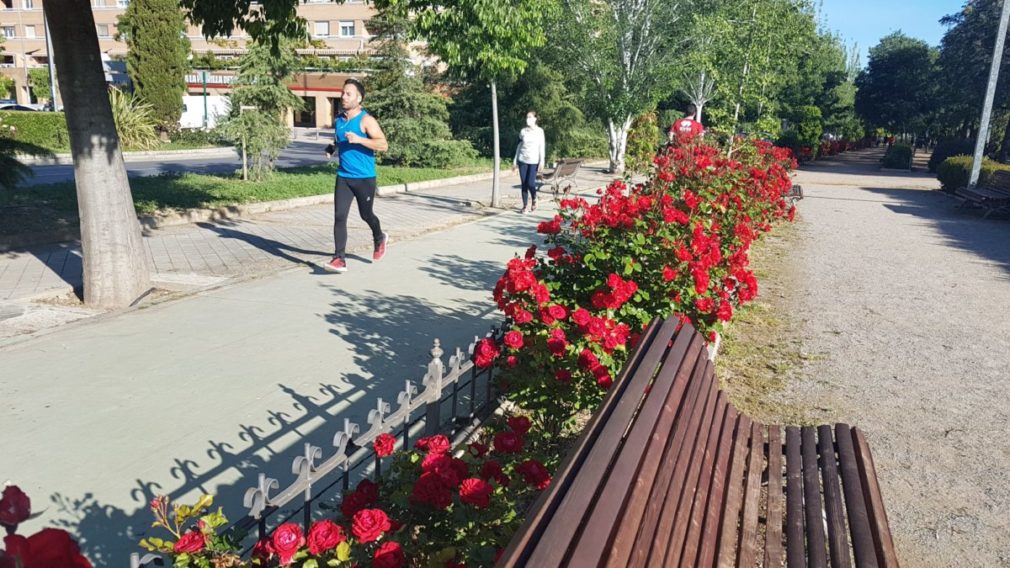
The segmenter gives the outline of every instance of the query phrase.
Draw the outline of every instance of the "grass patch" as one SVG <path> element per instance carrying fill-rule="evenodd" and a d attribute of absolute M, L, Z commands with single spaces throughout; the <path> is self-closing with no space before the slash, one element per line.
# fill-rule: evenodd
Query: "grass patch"
<path fill-rule="evenodd" d="M 276 171 L 269 180 L 258 182 L 244 182 L 238 176 L 210 175 L 186 173 L 149 177 L 132 177 L 130 183 L 137 212 L 143 215 L 165 210 L 208 208 L 326 194 L 333 191 L 336 163 Z M 48 207 L 60 212 L 75 213 L 78 209 L 75 186 L 70 182 L 19 188 L 10 195 L 10 204 Z M 377 169 L 378 185 L 410 183 L 485 172 L 489 170 L 488 164 L 478 162 L 472 165 L 453 169 L 431 168 L 406 168 L 380 165 Z"/>
<path fill-rule="evenodd" d="M 716 361 L 716 372 L 722 387 L 738 410 L 763 423 L 809 425 L 816 423 L 806 406 L 781 401 L 780 394 L 790 382 L 799 378 L 802 365 L 812 358 L 801 351 L 798 323 L 791 319 L 783 298 L 788 278 L 790 252 L 799 240 L 797 226 L 782 224 L 772 233 L 763 237 L 752 249 L 751 259 L 759 279 L 761 292 L 758 299 L 740 309 L 724 333 L 719 355 Z"/>

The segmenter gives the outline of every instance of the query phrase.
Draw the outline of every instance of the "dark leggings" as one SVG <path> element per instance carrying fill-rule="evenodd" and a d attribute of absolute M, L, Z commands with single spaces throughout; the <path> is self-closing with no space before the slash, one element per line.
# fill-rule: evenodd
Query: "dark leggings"
<path fill-rule="evenodd" d="M 334 214 L 334 229 L 335 257 L 344 258 L 347 241 L 347 222 L 352 200 L 356 200 L 360 217 L 367 223 L 371 230 L 374 244 L 378 245 L 381 241 L 383 236 L 379 220 L 373 212 L 373 203 L 376 192 L 376 178 L 365 178 L 359 179 L 338 177 L 335 185 Z"/>
<path fill-rule="evenodd" d="M 521 182 L 522 192 L 522 200 L 524 208 L 528 205 L 528 196 L 531 197 L 534 204 L 537 200 L 537 193 L 536 176 L 538 168 L 538 164 L 529 164 L 522 162 L 518 162 L 519 173 Z"/>

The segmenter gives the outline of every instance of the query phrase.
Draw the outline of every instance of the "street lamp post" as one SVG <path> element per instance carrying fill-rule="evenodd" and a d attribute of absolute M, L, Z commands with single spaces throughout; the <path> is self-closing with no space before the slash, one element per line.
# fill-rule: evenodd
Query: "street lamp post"
<path fill-rule="evenodd" d="M 986 94 L 983 107 L 980 126 L 974 152 L 972 167 L 969 183 L 969 187 L 975 187 L 979 179 L 985 146 L 988 139 L 992 109 L 1005 42 L 1008 25 L 1010 21 L 1010 0 L 1003 0 L 1003 6 L 993 54 Z"/>

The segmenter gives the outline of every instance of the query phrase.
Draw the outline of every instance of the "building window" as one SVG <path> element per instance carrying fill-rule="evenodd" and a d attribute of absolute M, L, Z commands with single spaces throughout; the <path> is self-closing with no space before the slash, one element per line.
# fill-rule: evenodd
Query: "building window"
<path fill-rule="evenodd" d="M 6 38 L 15 38 L 16 30 L 15 26 L 2 26 L 0 29 L 0 35 Z"/>
<path fill-rule="evenodd" d="M 106 38 L 110 37 L 109 30 L 109 24 L 97 24 L 97 32 L 99 38 Z"/>
<path fill-rule="evenodd" d="M 314 22 L 313 35 L 316 37 L 329 37 L 329 22 L 325 21 L 321 22 L 317 21 L 318 22 Z"/>
<path fill-rule="evenodd" d="M 355 37 L 355 23 L 352 21 L 340 21 L 340 37 Z"/>
<path fill-rule="evenodd" d="M 129 1 L 130 0 L 117 0 L 117 7 L 121 8 L 125 8 L 128 7 Z"/>
<path fill-rule="evenodd" d="M 36 38 L 36 31 L 34 25 L 25 25 L 25 38 L 30 39 Z"/>
<path fill-rule="evenodd" d="M 34 9 L 34 1 L 32 0 L 23 0 L 23 5 L 24 9 L 29 10 Z"/>

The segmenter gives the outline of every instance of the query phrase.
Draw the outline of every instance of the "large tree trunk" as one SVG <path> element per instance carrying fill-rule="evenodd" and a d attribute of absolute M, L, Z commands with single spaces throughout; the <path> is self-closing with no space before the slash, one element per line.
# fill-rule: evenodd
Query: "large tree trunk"
<path fill-rule="evenodd" d="M 630 128 L 634 118 L 629 115 L 620 123 L 615 123 L 613 119 L 608 120 L 609 155 L 610 171 L 613 173 L 623 173 L 625 168 L 625 155 L 627 144 L 627 140 Z"/>
<path fill-rule="evenodd" d="M 79 210 L 84 272 L 84 300 L 87 305 L 105 308 L 126 307 L 149 290 L 150 277 L 140 230 L 108 96 L 95 24 L 90 4 L 87 0 L 45 0 L 44 10 L 49 22 L 58 77 L 64 103 L 73 159 Z"/>
<path fill-rule="evenodd" d="M 492 113 L 493 129 L 493 150 L 494 156 L 491 206 L 494 208 L 500 207 L 500 192 L 499 187 L 500 179 L 500 140 L 496 82 L 492 80 L 490 84 L 491 90 Z"/>

